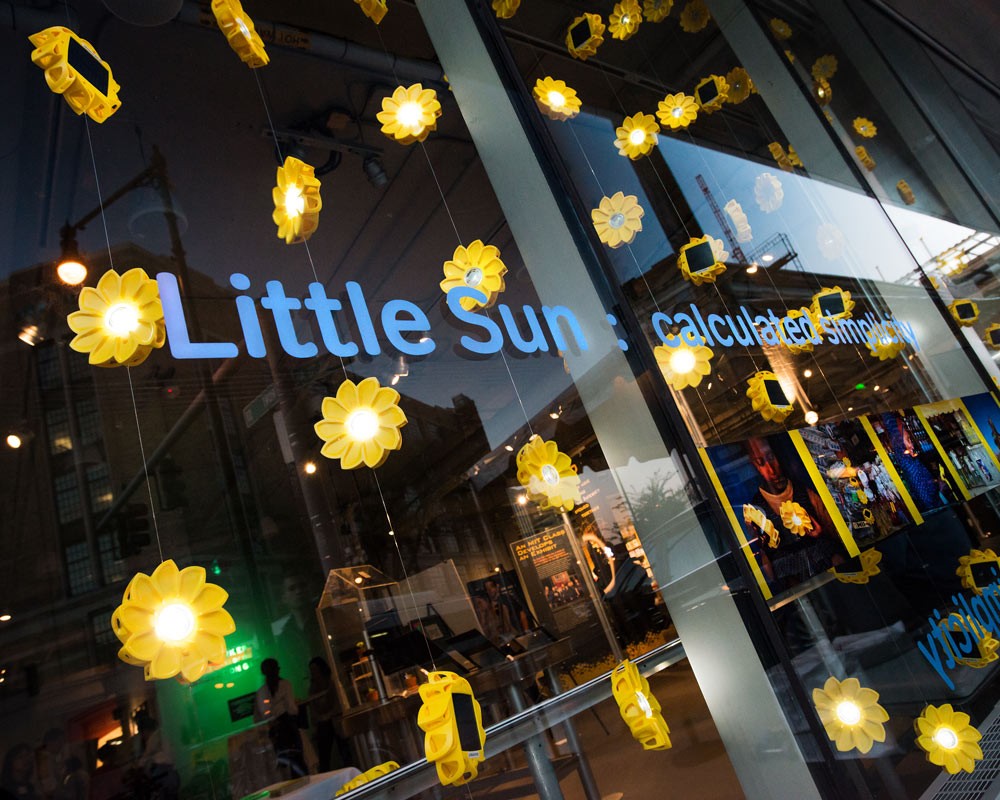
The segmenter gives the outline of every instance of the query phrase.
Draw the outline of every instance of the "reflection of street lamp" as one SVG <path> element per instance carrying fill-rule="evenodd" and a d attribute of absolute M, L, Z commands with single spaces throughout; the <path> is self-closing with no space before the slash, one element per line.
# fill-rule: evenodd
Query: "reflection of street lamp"
<path fill-rule="evenodd" d="M 80 256 L 76 239 L 76 228 L 66 224 L 61 231 L 61 240 L 62 256 L 56 270 L 59 279 L 68 286 L 77 286 L 85 280 L 87 275 L 87 269 Z"/>

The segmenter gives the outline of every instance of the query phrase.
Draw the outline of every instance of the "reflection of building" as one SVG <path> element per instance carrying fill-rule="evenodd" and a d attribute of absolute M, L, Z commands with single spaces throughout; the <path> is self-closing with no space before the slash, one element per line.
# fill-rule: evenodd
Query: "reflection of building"
<path fill-rule="evenodd" d="M 65 315 L 76 307 L 75 296 L 50 284 L 47 264 L 13 274 L 0 294 L 19 326 L 35 326 L 30 342 L 23 338 L 0 356 L 0 362 L 13 383 L 8 394 L 20 400 L 18 428 L 26 444 L 16 450 L 4 449 L 5 471 L 17 485 L 17 502 L 7 511 L 4 538 L 26 557 L 9 557 L 0 562 L 0 583 L 17 602 L 16 615 L 3 644 L 4 693 L 26 689 L 28 698 L 41 694 L 45 701 L 23 706 L 2 705 L 4 714 L 13 713 L 25 732 L 67 719 L 98 739 L 116 730 L 135 708 L 150 697 L 140 673 L 116 660 L 118 644 L 109 624 L 111 612 L 120 601 L 125 579 L 140 570 L 150 573 L 160 559 L 154 522 L 164 549 L 179 561 L 229 570 L 223 580 L 246 580 L 249 564 L 235 566 L 240 529 L 250 536 L 248 527 L 235 525 L 228 511 L 236 497 L 253 497 L 245 456 L 235 423 L 237 411 L 230 400 L 207 403 L 198 363 L 173 360 L 168 349 L 155 351 L 141 367 L 98 370 L 88 365 L 86 356 L 69 350 Z M 221 302 L 232 303 L 227 294 L 203 274 L 191 270 L 188 288 L 209 337 L 229 339 L 238 328 L 236 320 L 213 310 Z M 175 270 L 174 263 L 130 243 L 114 247 L 111 254 L 118 265 L 141 266 L 149 273 Z M 99 253 L 88 259 L 93 282 L 105 269 Z M 139 416 L 149 475 L 148 492 L 135 417 Z M 235 486 L 222 480 L 224 460 L 236 465 Z M 243 598 L 233 613 L 250 615 L 255 601 Z M 203 443 L 210 435 L 217 446 L 207 453 Z M 240 378 L 251 381 L 245 368 Z"/>

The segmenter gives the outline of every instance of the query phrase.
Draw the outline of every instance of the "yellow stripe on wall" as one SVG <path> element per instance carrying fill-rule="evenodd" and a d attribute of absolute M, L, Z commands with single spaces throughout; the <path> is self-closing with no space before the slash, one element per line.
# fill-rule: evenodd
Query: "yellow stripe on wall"
<path fill-rule="evenodd" d="M 743 529 L 737 518 L 732 505 L 712 464 L 705 448 L 698 447 L 698 451 L 713 486 L 736 535 L 744 554 L 752 570 L 765 599 L 771 599 L 772 595 L 755 556 L 751 550 Z"/>
<path fill-rule="evenodd" d="M 971 496 L 969 491 L 956 469 L 950 458 L 948 457 L 931 425 L 929 423 L 925 414 L 920 407 L 915 407 L 914 410 L 921 422 L 940 458 L 951 475 L 965 500 L 969 500 Z"/>

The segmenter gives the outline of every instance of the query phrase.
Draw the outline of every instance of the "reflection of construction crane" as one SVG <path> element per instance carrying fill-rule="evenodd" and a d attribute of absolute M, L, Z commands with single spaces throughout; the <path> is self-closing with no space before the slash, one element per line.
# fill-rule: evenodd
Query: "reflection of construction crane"
<path fill-rule="evenodd" d="M 737 241 L 727 218 L 719 206 L 707 185 L 702 175 L 698 174 L 696 177 L 696 181 L 706 199 L 728 242 L 731 249 L 732 256 L 736 259 L 738 263 L 744 264 L 748 263 L 746 257 Z"/>
<path fill-rule="evenodd" d="M 767 239 L 750 252 L 749 257 L 752 263 L 756 262 L 769 270 L 778 270 L 789 264 L 801 272 L 803 268 L 797 253 L 793 248 L 790 240 L 786 234 L 778 233 Z"/>

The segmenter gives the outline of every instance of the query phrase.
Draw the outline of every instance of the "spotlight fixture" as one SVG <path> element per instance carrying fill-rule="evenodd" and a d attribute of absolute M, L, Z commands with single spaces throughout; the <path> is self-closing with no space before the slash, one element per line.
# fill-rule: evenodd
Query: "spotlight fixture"
<path fill-rule="evenodd" d="M 6 439 L 6 443 L 9 448 L 14 449 L 18 449 L 22 446 L 23 442 L 20 436 L 14 433 L 12 433 L 7 435 Z"/>
<path fill-rule="evenodd" d="M 806 423 L 811 426 L 815 425 L 818 421 L 819 417 L 818 413 L 814 410 L 810 410 L 805 413 L 804 418 Z"/>
<path fill-rule="evenodd" d="M 362 167 L 364 172 L 371 185 L 377 189 L 383 189 L 389 184 L 389 178 L 379 157 L 375 155 L 369 155 L 363 160 Z"/>
<path fill-rule="evenodd" d="M 306 474 L 312 474 L 316 473 L 317 469 L 316 463 L 312 461 L 309 461 L 304 464 L 304 470 Z"/>

